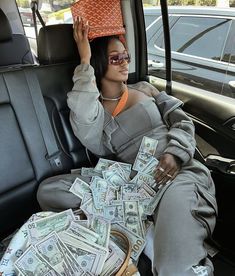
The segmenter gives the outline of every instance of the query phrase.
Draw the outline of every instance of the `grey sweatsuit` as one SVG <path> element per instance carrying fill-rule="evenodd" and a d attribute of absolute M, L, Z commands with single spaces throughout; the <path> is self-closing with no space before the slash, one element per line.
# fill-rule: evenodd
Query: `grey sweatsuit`
<path fill-rule="evenodd" d="M 181 109 L 182 102 L 177 99 L 162 92 L 155 97 L 149 97 L 126 110 L 114 117 L 105 110 L 99 100 L 99 92 L 96 86 L 93 67 L 84 64 L 76 67 L 73 78 L 74 84 L 73 90 L 68 93 L 68 105 L 71 110 L 70 119 L 74 133 L 85 147 L 95 154 L 102 156 L 115 155 L 117 160 L 129 163 L 133 163 L 144 135 L 159 140 L 155 155 L 157 159 L 164 153 L 171 153 L 181 159 L 182 167 L 179 173 L 171 184 L 166 185 L 157 193 L 158 203 L 154 217 L 155 230 L 153 271 L 154 275 L 167 276 L 213 275 L 213 267 L 207 256 L 204 241 L 212 234 L 215 224 L 217 209 L 214 185 L 208 169 L 193 157 L 195 149 L 194 127 L 191 121 Z M 76 175 L 64 175 L 50 178 L 42 182 L 38 191 L 38 199 L 42 209 L 59 210 L 78 207 L 79 203 L 78 198 L 68 191 Z M 155 88 L 145 81 L 131 87 L 144 92 Z M 199 274 L 200 271 L 208 274 Z"/>

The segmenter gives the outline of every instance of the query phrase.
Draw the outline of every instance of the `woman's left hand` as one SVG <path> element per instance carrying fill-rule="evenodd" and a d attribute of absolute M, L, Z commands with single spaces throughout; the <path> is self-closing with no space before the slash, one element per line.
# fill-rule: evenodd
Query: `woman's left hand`
<path fill-rule="evenodd" d="M 166 184 L 168 181 L 172 181 L 177 175 L 179 172 L 181 168 L 181 160 L 177 157 L 169 153 L 166 153 L 161 156 L 158 164 L 156 168 L 155 178 L 157 182 L 157 184 L 162 185 Z"/>

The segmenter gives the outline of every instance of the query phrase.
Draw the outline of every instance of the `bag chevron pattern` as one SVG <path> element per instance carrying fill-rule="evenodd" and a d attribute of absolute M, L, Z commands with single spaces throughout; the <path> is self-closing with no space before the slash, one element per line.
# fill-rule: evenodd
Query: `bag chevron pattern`
<path fill-rule="evenodd" d="M 91 40 L 97 37 L 107 36 L 112 35 L 121 35 L 125 34 L 125 29 L 123 23 L 120 0 L 80 0 L 71 5 L 72 16 L 74 21 L 79 16 L 83 18 L 84 20 L 89 22 L 90 27 L 88 36 L 89 40 Z"/>

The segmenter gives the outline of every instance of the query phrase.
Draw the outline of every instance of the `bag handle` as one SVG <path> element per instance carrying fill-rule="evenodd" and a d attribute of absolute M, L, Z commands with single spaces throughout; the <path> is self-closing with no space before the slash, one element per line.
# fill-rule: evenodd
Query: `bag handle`
<path fill-rule="evenodd" d="M 117 105 L 112 114 L 113 117 L 117 116 L 124 108 L 127 102 L 128 98 L 128 89 L 126 89 L 123 93 L 120 100 Z"/>
<path fill-rule="evenodd" d="M 133 263 L 129 265 L 130 255 L 131 257 L 131 251 L 132 247 L 130 242 L 127 236 L 123 233 L 119 231 L 115 230 L 111 230 L 111 235 L 117 236 L 122 239 L 125 243 L 127 247 L 126 257 L 122 265 L 119 269 L 119 271 L 114 275 L 117 276 L 130 276 L 137 272 L 138 270 L 134 264 Z"/>

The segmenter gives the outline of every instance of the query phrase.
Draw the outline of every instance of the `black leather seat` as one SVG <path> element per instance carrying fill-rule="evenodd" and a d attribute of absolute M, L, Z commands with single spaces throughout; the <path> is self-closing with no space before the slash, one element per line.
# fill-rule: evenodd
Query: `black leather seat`
<path fill-rule="evenodd" d="M 13 34 L 7 17 L 2 10 L 1 8 L 0 10 L 0 66 L 7 66 L 25 64 L 33 64 L 34 62 L 32 54 L 30 48 L 29 43 L 27 39 L 24 35 L 20 34 Z"/>
<path fill-rule="evenodd" d="M 67 62 L 56 64 L 37 66 L 29 66 L 15 69 L 9 68 L 4 68 L 0 74 L 0 151 L 0 219 L 1 223 L 0 232 L 0 240 L 20 225 L 33 213 L 40 210 L 36 198 L 37 185 L 45 178 L 55 174 L 47 158 L 47 151 L 41 129 L 32 99 L 36 90 L 29 86 L 25 73 L 26 70 L 30 71 L 38 77 L 48 112 L 52 127 L 54 131 L 58 147 L 61 152 L 61 156 L 62 167 L 56 173 L 61 173 L 70 172 L 71 168 L 89 165 L 85 149 L 73 134 L 69 121 L 69 112 L 66 101 L 67 93 L 72 87 L 72 80 L 73 70 L 78 61 L 78 57 L 74 63 Z M 50 59 L 54 64 L 54 59 L 53 50 L 50 53 Z M 62 48 L 59 52 L 65 57 L 64 61 L 66 61 L 66 55 Z M 76 48 L 74 48 L 74 53 L 78 56 Z M 72 36 L 69 41 L 73 43 Z M 63 37 L 63 33 L 57 34 Z M 46 43 L 42 42 L 46 48 Z M 12 54 L 9 50 L 8 55 Z"/>
<path fill-rule="evenodd" d="M 71 24 L 60 24 L 58 25 L 51 25 L 43 27 L 40 30 L 38 40 L 38 58 L 40 66 L 34 69 L 39 81 L 50 118 L 64 157 L 67 159 L 68 169 L 72 167 L 80 167 L 85 164 L 91 166 L 87 158 L 87 152 L 78 139 L 74 135 L 69 120 L 69 109 L 67 105 L 67 93 L 71 90 L 73 85 L 72 78 L 75 67 L 79 64 L 80 60 L 76 44 L 73 38 L 73 28 Z M 94 164 L 97 160 L 93 155 L 88 153 Z"/>

